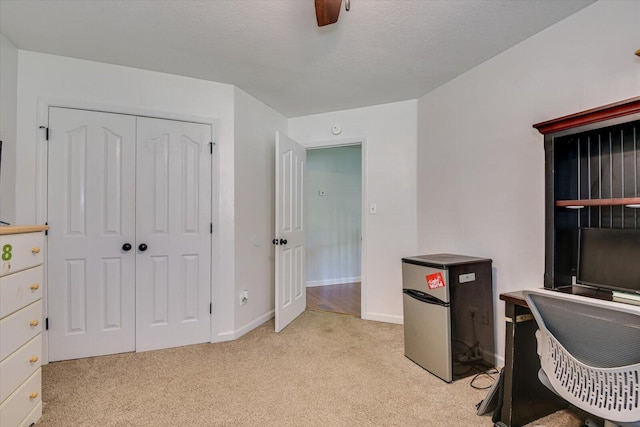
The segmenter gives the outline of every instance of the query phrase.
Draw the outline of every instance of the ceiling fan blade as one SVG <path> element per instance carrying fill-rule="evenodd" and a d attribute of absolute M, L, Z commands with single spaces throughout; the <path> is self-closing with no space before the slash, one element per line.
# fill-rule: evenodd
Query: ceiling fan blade
<path fill-rule="evenodd" d="M 315 0 L 315 6 L 317 22 L 318 26 L 320 27 L 332 24 L 337 22 L 339 16 L 342 0 Z"/>

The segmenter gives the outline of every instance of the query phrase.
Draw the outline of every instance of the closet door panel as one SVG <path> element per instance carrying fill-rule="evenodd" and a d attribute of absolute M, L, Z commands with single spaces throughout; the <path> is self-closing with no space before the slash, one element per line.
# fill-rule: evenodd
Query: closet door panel
<path fill-rule="evenodd" d="M 209 310 L 211 281 L 210 274 L 211 244 L 211 157 L 209 145 L 211 138 L 211 127 L 207 125 L 149 118 L 137 118 L 137 154 L 138 162 L 136 183 L 137 285 L 137 349 L 141 351 L 210 341 L 210 315 Z"/>
<path fill-rule="evenodd" d="M 135 236 L 135 117 L 124 115 L 63 108 L 50 108 L 49 124 L 50 130 L 48 169 L 48 221 L 49 225 L 47 274 L 49 330 L 49 360 L 53 361 L 132 351 L 135 347 L 135 253 L 123 250 L 124 243 L 133 243 Z"/>

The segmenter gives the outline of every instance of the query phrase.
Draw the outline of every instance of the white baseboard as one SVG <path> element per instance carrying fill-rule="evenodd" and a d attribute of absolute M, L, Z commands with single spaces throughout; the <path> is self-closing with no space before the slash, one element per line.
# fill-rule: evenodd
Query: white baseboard
<path fill-rule="evenodd" d="M 396 316 L 384 314 L 374 313 L 362 313 L 361 318 L 365 320 L 379 321 L 380 322 L 398 324 L 403 324 L 403 316 Z"/>
<path fill-rule="evenodd" d="M 333 279 L 329 279 L 313 281 L 306 281 L 306 287 L 326 286 L 331 285 L 343 284 L 347 283 L 360 282 L 362 277 L 358 276 L 356 277 L 339 278 Z"/>
<path fill-rule="evenodd" d="M 223 342 L 232 341 L 234 340 L 235 332 L 233 331 L 229 331 L 225 332 L 222 332 L 212 337 L 211 343 L 216 343 Z"/>
<path fill-rule="evenodd" d="M 239 338 L 243 335 L 247 333 L 271 319 L 275 316 L 275 310 L 271 310 L 243 326 L 235 331 L 235 339 Z"/>
<path fill-rule="evenodd" d="M 496 367 L 497 368 L 499 369 L 505 366 L 505 364 L 504 357 L 497 355 L 495 355 Z"/>
<path fill-rule="evenodd" d="M 259 326 L 273 318 L 275 314 L 275 310 L 271 310 L 243 326 L 233 331 L 229 331 L 220 333 L 215 337 L 210 341 L 214 343 L 219 342 L 232 341 L 237 339 Z"/>

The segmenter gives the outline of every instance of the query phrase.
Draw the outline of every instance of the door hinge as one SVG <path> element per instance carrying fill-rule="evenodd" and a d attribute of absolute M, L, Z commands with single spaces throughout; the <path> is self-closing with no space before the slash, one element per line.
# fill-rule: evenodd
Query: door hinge
<path fill-rule="evenodd" d="M 210 223 L 210 234 L 213 234 L 213 225 L 214 224 Z"/>
<path fill-rule="evenodd" d="M 49 330 L 49 319 L 48 316 L 45 320 L 45 330 Z"/>
<path fill-rule="evenodd" d="M 46 130 L 45 131 L 45 140 L 49 141 L 49 128 L 44 126 L 41 126 L 38 128 Z"/>
<path fill-rule="evenodd" d="M 210 153 L 213 154 L 213 149 L 214 143 L 212 142 L 208 143 L 210 144 Z"/>
<path fill-rule="evenodd" d="M 212 314 L 212 303 L 210 303 L 210 314 Z"/>
<path fill-rule="evenodd" d="M 45 230 L 45 235 L 48 235 L 48 230 L 49 229 Z M 45 225 L 48 226 L 48 222 L 45 222 Z"/>

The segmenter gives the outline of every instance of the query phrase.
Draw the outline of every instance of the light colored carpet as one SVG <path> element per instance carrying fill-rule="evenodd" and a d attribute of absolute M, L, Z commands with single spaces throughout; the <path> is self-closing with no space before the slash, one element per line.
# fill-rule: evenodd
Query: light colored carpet
<path fill-rule="evenodd" d="M 493 426 L 490 416 L 477 416 L 475 405 L 485 397 L 486 391 L 472 389 L 469 378 L 447 384 L 404 357 L 402 326 L 369 321 L 350 316 L 322 312 L 306 311 L 280 334 L 273 333 L 273 321 L 268 322 L 233 342 L 197 345 L 143 353 L 132 353 L 52 363 L 43 367 L 43 416 L 37 426 L 462 426 Z M 569 414 L 559 413 L 531 425 L 562 427 L 577 427 L 580 422 Z M 490 381 L 480 379 L 477 385 L 488 385 Z"/>

